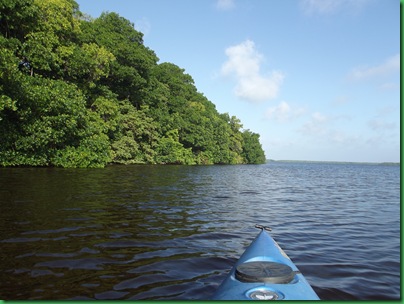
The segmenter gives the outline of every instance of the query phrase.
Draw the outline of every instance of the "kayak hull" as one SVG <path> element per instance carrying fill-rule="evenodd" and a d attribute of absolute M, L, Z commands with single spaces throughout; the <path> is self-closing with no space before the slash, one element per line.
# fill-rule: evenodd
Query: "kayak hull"
<path fill-rule="evenodd" d="M 319 298 L 310 285 L 295 265 L 274 240 L 263 228 L 259 234 L 246 250 L 231 270 L 227 277 L 219 287 L 213 297 L 214 300 L 315 300 L 319 300 Z"/>

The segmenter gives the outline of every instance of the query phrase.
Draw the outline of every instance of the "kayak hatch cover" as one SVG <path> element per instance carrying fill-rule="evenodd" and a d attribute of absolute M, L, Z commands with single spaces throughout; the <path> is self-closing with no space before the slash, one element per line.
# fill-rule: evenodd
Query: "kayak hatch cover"
<path fill-rule="evenodd" d="M 298 269 L 270 235 L 266 231 L 272 230 L 268 227 L 256 224 L 256 228 L 262 229 L 260 233 L 245 251 L 217 290 L 213 296 L 212 300 L 319 300 L 318 296 Z"/>

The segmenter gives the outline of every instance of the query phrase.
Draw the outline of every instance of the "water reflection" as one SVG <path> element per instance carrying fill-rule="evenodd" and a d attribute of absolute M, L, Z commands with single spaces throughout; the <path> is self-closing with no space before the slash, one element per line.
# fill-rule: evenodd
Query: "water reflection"
<path fill-rule="evenodd" d="M 254 223 L 264 223 L 275 227 L 273 235 L 313 285 L 323 299 L 373 299 L 381 296 L 386 299 L 399 297 L 399 167 L 364 167 L 279 164 L 270 166 L 209 166 L 203 167 L 165 166 L 113 166 L 102 169 L 73 169 L 41 168 L 0 169 L 0 217 L 1 245 L 4 258 L 0 262 L 3 270 L 0 275 L 0 299 L 208 299 L 242 252 L 255 236 Z"/>

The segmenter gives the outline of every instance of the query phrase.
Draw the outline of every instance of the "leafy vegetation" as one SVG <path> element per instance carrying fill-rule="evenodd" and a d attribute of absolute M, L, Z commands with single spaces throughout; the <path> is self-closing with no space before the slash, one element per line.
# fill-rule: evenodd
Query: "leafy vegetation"
<path fill-rule="evenodd" d="M 83 15 L 74 0 L 3 0 L 0 5 L 0 166 L 11 166 L 102 167 L 109 163 L 130 164 L 140 163 L 159 164 L 224 164 L 265 163 L 265 156 L 259 141 L 259 135 L 243 129 L 239 119 L 218 113 L 214 104 L 198 91 L 191 76 L 173 63 L 158 63 L 159 59 L 153 51 L 144 45 L 142 33 L 135 30 L 133 23 L 114 13 L 103 13 L 99 18 L 93 19 Z"/>

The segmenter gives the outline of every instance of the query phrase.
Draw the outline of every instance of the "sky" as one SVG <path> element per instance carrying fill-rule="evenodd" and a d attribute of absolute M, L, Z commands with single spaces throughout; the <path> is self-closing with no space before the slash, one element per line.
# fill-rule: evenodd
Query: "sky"
<path fill-rule="evenodd" d="M 244 128 L 258 134 L 267 159 L 282 160 L 338 161 L 357 162 L 400 162 L 400 0 L 96 0 L 76 0 L 82 12 L 96 18 L 103 12 L 115 12 L 134 23 L 135 28 L 144 34 L 144 44 L 155 52 L 160 62 L 172 62 L 194 78 L 196 88 L 216 105 L 218 111 L 240 119 Z"/>

